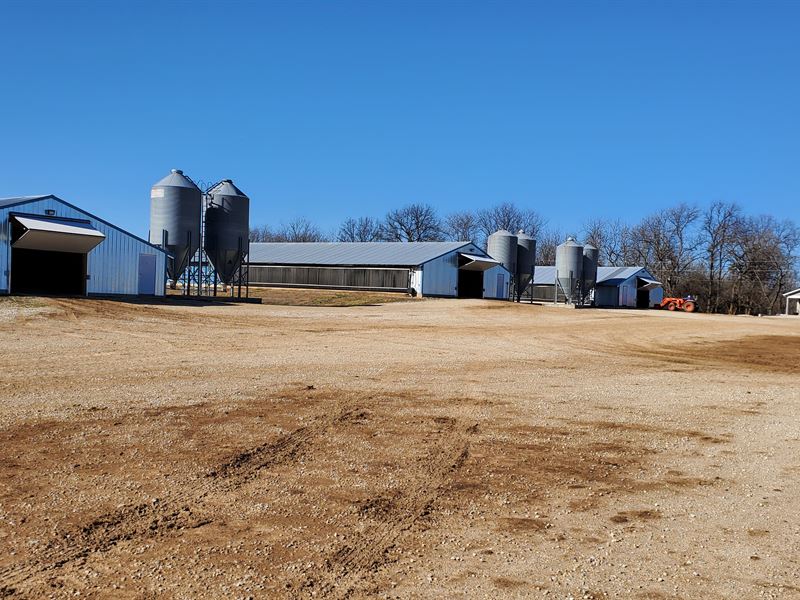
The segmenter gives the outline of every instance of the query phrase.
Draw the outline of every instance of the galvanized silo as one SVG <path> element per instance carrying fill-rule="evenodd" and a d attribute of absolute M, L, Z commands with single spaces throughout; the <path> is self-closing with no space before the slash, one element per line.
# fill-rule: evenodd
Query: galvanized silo
<path fill-rule="evenodd" d="M 583 271 L 583 247 L 576 243 L 575 239 L 570 237 L 556 248 L 556 272 L 559 285 L 566 296 L 567 302 L 574 303 L 580 301 L 580 289 L 582 285 Z"/>
<path fill-rule="evenodd" d="M 520 298 L 529 284 L 532 278 L 535 261 L 536 247 L 536 241 L 521 230 L 517 235 L 517 297 Z"/>
<path fill-rule="evenodd" d="M 234 275 L 241 265 L 242 261 L 248 250 L 249 230 L 249 198 L 233 184 L 232 180 L 223 180 L 208 191 L 205 200 L 205 218 L 204 249 L 219 279 L 226 284 L 231 283 Z"/>
<path fill-rule="evenodd" d="M 175 282 L 182 275 L 192 257 L 200 246 L 200 230 L 202 199 L 202 193 L 192 180 L 185 176 L 181 170 L 173 169 L 171 173 L 156 183 L 151 189 L 151 205 L 149 242 L 164 248 L 174 257 L 167 264 L 167 277 Z"/>
<path fill-rule="evenodd" d="M 487 253 L 493 258 L 501 263 L 514 276 L 516 276 L 517 270 L 517 236 L 505 230 L 500 230 L 488 236 L 487 245 Z"/>
<path fill-rule="evenodd" d="M 582 272 L 583 285 L 582 292 L 585 299 L 588 296 L 590 291 L 595 287 L 596 283 L 599 255 L 599 250 L 594 246 L 590 244 L 586 244 L 583 249 L 583 274 Z"/>

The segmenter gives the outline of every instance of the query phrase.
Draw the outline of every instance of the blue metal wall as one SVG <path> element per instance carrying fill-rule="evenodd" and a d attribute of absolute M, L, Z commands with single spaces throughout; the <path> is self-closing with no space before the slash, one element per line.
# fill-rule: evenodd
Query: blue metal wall
<path fill-rule="evenodd" d="M 438 258 L 427 262 L 422 265 L 422 295 L 453 297 L 457 296 L 458 272 L 458 252 L 482 256 L 489 256 L 472 243 Z M 504 267 L 498 265 L 484 272 L 484 298 L 499 299 L 508 299 L 508 286 L 510 275 Z M 503 274 L 502 289 L 498 289 L 498 274 Z"/>
<path fill-rule="evenodd" d="M 0 293 L 9 293 L 9 276 L 11 268 L 11 257 L 9 212 L 45 215 L 45 210 L 54 210 L 55 216 L 89 220 L 94 228 L 106 235 L 106 239 L 89 253 L 87 259 L 87 290 L 88 294 L 109 294 L 136 295 L 138 291 L 139 254 L 156 254 L 156 295 L 163 296 L 165 292 L 166 274 L 166 257 L 165 253 L 130 234 L 99 220 L 91 215 L 70 206 L 54 197 L 39 198 L 20 204 L 0 208 Z"/>

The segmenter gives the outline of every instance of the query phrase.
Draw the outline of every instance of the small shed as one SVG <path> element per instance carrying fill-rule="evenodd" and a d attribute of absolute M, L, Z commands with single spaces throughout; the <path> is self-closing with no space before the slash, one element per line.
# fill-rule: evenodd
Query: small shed
<path fill-rule="evenodd" d="M 0 198 L 0 294 L 111 295 L 150 295 L 163 296 L 165 291 L 167 252 L 124 230 L 53 195 Z"/>
<path fill-rule="evenodd" d="M 599 267 L 594 299 L 595 306 L 602 307 L 650 308 L 659 304 L 663 298 L 663 286 L 645 267 L 630 266 L 632 267 Z"/>
<path fill-rule="evenodd" d="M 788 315 L 792 314 L 800 316 L 800 288 L 784 293 L 783 296 L 785 299 L 785 314 Z"/>
<path fill-rule="evenodd" d="M 250 243 L 248 272 L 250 285 L 344 289 L 407 292 L 421 296 L 504 299 L 509 297 L 510 272 L 497 261 L 471 242 L 329 242 L 277 243 Z"/>
<path fill-rule="evenodd" d="M 638 266 L 616 267 L 598 266 L 596 285 L 594 293 L 594 305 L 600 307 L 648 308 L 660 303 L 663 297 L 663 286 L 646 268 Z M 533 299 L 545 302 L 554 302 L 556 274 L 556 266 L 535 266 L 533 283 Z M 559 288 L 558 300 L 564 303 L 565 299 Z"/>

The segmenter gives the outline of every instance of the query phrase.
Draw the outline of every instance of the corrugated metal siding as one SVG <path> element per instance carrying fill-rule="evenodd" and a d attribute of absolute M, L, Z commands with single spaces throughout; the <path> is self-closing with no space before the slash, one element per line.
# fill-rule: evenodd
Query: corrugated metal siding
<path fill-rule="evenodd" d="M 422 296 L 432 296 L 457 297 L 458 270 L 458 252 L 452 251 L 445 255 L 425 263 L 422 266 Z M 460 251 L 467 252 L 471 252 L 469 245 Z"/>
<path fill-rule="evenodd" d="M 484 280 L 483 284 L 484 290 L 484 298 L 491 299 L 502 299 L 507 300 L 509 297 L 509 289 L 510 277 L 507 270 L 500 266 L 497 266 L 484 271 Z"/>
<path fill-rule="evenodd" d="M 452 251 L 423 263 L 419 269 L 395 269 L 376 266 L 336 266 L 266 265 L 250 264 L 250 282 L 255 284 L 320 287 L 375 289 L 405 291 L 411 285 L 419 295 L 428 296 L 456 297 L 458 293 L 458 253 L 464 253 L 488 256 L 475 245 L 466 243 L 423 243 L 419 246 L 430 255 L 432 250 L 438 251 L 449 246 Z M 323 260 L 344 259 L 341 257 L 316 255 L 312 257 L 308 251 L 327 248 L 350 252 L 359 251 L 359 261 L 368 257 L 385 262 L 399 259 L 392 256 L 392 250 L 405 252 L 404 261 L 411 257 L 407 254 L 414 244 L 377 243 L 373 244 L 309 244 L 295 252 L 293 256 L 302 255 L 309 260 Z M 484 272 L 484 298 L 507 298 L 510 275 L 501 265 Z M 281 251 L 293 244 L 260 244 L 262 248 L 272 249 L 279 246 Z M 502 289 L 498 290 L 498 274 L 503 274 Z M 351 253 L 346 259 L 352 261 L 357 257 Z M 251 243 L 251 250 L 260 245 Z"/>
<path fill-rule="evenodd" d="M 661 303 L 663 299 L 664 295 L 664 291 L 662 287 L 659 287 L 654 289 L 650 290 L 649 296 L 650 300 L 650 307 Z"/>
<path fill-rule="evenodd" d="M 627 280 L 619 286 L 619 307 L 625 307 L 636 308 L 637 294 L 636 277 L 634 276 Z"/>
<path fill-rule="evenodd" d="M 422 295 L 433 296 L 458 297 L 458 253 L 475 254 L 479 256 L 487 256 L 486 253 L 473 244 L 469 244 L 440 257 L 422 264 Z M 483 286 L 485 298 L 508 298 L 508 287 L 510 276 L 505 268 L 501 266 L 496 266 L 484 272 Z M 497 274 L 504 274 L 503 289 L 498 294 L 497 287 Z"/>
<path fill-rule="evenodd" d="M 626 307 L 635 308 L 637 297 L 637 278 L 633 277 L 618 285 L 599 285 L 595 291 L 595 304 L 599 307 Z M 663 298 L 663 288 L 659 287 L 649 291 L 649 299 L 650 305 L 659 304 Z"/>
<path fill-rule="evenodd" d="M 55 216 L 71 218 L 88 219 L 95 228 L 106 235 L 105 241 L 87 254 L 87 272 L 90 278 L 87 282 L 87 293 L 92 294 L 109 294 L 134 295 L 138 293 L 138 267 L 140 254 L 156 254 L 156 295 L 163 296 L 166 273 L 166 258 L 165 254 L 146 243 L 119 230 L 93 218 L 88 214 L 70 207 L 55 198 L 50 197 L 31 201 L 22 204 L 0 208 L 0 286 L 0 290 L 7 293 L 9 289 L 10 258 L 10 234 L 9 213 L 15 212 L 45 215 L 45 210 L 55 210 Z"/>
<path fill-rule="evenodd" d="M 554 284 L 549 285 L 534 285 L 531 287 L 532 291 L 533 300 L 539 302 L 548 302 L 552 303 L 554 300 L 554 294 L 557 294 L 557 299 L 558 303 L 566 303 L 566 297 L 560 287 L 556 288 Z M 528 298 L 530 291 L 526 291 L 524 298 Z"/>
<path fill-rule="evenodd" d="M 355 288 L 364 289 L 371 289 L 391 291 L 407 291 L 409 283 L 409 269 L 354 268 L 282 266 L 251 266 L 249 268 L 249 280 L 251 284 L 277 285 L 307 287 Z"/>
<path fill-rule="evenodd" d="M 617 279 L 617 283 L 621 282 L 635 274 L 642 272 L 639 276 L 645 276 L 652 278 L 648 271 L 642 267 L 637 266 L 625 267 L 615 267 L 599 266 L 597 273 L 597 284 Z M 534 285 L 550 285 L 554 284 L 556 276 L 556 268 L 553 266 L 536 266 L 534 274 Z"/>
<path fill-rule="evenodd" d="M 615 285 L 606 286 L 600 285 L 595 288 L 595 304 L 599 307 L 618 307 L 619 305 L 620 293 L 618 287 Z"/>

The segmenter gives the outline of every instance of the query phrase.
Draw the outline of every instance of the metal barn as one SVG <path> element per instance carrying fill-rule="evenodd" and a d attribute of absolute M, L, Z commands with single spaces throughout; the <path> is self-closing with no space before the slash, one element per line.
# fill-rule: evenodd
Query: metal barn
<path fill-rule="evenodd" d="M 594 292 L 594 305 L 600 307 L 648 308 L 660 303 L 663 297 L 663 288 L 661 283 L 656 280 L 648 270 L 643 267 L 632 266 L 630 267 L 598 267 Z M 536 266 L 533 283 L 533 297 L 535 301 L 554 302 L 555 284 L 557 275 L 555 266 Z M 558 302 L 566 301 L 560 289 L 558 293 Z"/>
<path fill-rule="evenodd" d="M 167 252 L 53 195 L 0 198 L 0 294 L 17 293 L 69 295 L 150 295 L 163 296 L 165 291 Z"/>
<path fill-rule="evenodd" d="M 251 285 L 407 292 L 422 296 L 507 299 L 509 294 L 510 274 L 499 262 L 470 242 L 323 242 L 319 243 L 251 243 L 249 249 L 249 281 Z"/>

